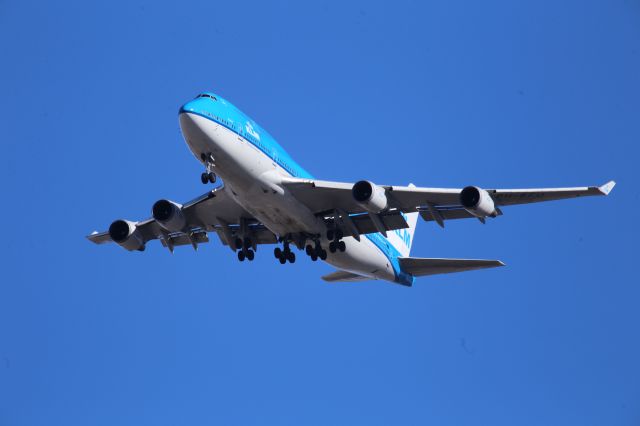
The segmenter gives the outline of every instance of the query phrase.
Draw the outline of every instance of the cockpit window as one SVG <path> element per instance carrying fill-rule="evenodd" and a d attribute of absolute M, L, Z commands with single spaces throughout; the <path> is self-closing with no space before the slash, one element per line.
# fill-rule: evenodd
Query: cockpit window
<path fill-rule="evenodd" d="M 214 96 L 207 94 L 208 93 L 205 93 L 198 95 L 197 98 L 210 98 L 215 101 L 217 101 L 217 98 Z"/>

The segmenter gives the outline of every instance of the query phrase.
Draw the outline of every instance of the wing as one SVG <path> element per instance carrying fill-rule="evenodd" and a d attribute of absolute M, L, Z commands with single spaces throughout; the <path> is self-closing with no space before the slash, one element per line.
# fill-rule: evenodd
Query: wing
<path fill-rule="evenodd" d="M 184 219 L 179 229 L 173 231 L 162 226 L 159 222 L 152 218 L 138 222 L 115 221 L 125 223 L 129 226 L 129 235 L 126 240 L 118 243 L 129 250 L 143 250 L 148 241 L 159 239 L 163 245 L 172 251 L 175 246 L 186 245 L 191 245 L 195 248 L 200 244 L 210 241 L 207 232 L 216 232 L 224 245 L 228 245 L 232 250 L 236 250 L 236 239 L 242 236 L 249 236 L 253 245 L 262 244 L 271 244 L 277 241 L 276 236 L 233 200 L 221 186 L 183 205 L 180 210 Z M 101 244 L 113 241 L 109 232 L 93 233 L 86 237 L 94 243 Z"/>
<path fill-rule="evenodd" d="M 587 196 L 608 195 L 616 183 L 612 181 L 598 187 L 550 188 L 524 189 L 482 189 L 474 187 L 460 188 L 429 188 L 409 186 L 377 186 L 369 182 L 362 181 L 357 183 L 371 184 L 369 195 L 381 190 L 386 202 L 383 212 L 399 212 L 406 213 L 419 211 L 424 220 L 435 221 L 442 227 L 445 220 L 468 218 L 477 218 L 484 222 L 484 217 L 495 217 L 503 214 L 499 206 L 506 206 Z M 355 201 L 354 186 L 358 184 L 303 179 L 291 179 L 284 184 L 294 196 L 318 215 L 328 215 L 336 211 L 342 211 L 352 215 L 372 212 L 365 207 L 365 203 Z M 493 207 L 490 211 L 476 211 L 463 205 L 462 194 L 464 190 L 477 190 L 477 197 L 488 197 L 486 201 Z"/>

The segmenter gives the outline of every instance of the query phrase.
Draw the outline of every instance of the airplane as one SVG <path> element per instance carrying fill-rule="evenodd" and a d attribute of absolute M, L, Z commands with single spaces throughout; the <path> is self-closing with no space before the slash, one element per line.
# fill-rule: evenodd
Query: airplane
<path fill-rule="evenodd" d="M 165 199 L 158 200 L 151 208 L 152 217 L 143 221 L 115 220 L 105 232 L 94 232 L 86 237 L 96 244 L 114 242 L 129 251 L 143 251 L 150 240 L 158 239 L 172 254 L 176 246 L 191 245 L 196 250 L 198 245 L 209 241 L 209 233 L 217 235 L 222 243 L 236 253 L 239 261 L 253 261 L 259 246 L 276 244 L 273 255 L 282 264 L 296 262 L 294 249 L 303 250 L 312 261 L 323 260 L 337 269 L 321 278 L 329 282 L 352 282 L 370 280 L 383 280 L 411 287 L 416 277 L 505 266 L 500 260 L 421 258 L 409 257 L 418 217 L 444 228 L 446 221 L 470 218 L 482 222 L 500 216 L 504 206 L 579 197 L 608 195 L 616 183 L 612 181 L 598 187 L 519 189 L 484 189 L 474 185 L 461 188 L 437 188 L 377 185 L 367 179 L 351 183 L 317 180 L 290 157 L 271 135 L 227 100 L 211 92 L 204 92 L 179 108 L 179 123 L 188 148 L 205 169 L 200 177 L 202 184 L 215 184 L 221 177 L 222 183 L 200 196 L 183 204 Z"/>

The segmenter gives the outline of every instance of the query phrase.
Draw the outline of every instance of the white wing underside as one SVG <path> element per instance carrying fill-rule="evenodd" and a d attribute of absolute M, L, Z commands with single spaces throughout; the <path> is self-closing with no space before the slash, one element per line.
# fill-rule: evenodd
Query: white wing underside
<path fill-rule="evenodd" d="M 277 241 L 276 236 L 233 200 L 226 192 L 223 187 L 218 187 L 185 204 L 182 211 L 185 217 L 187 225 L 186 229 L 181 232 L 170 233 L 165 230 L 152 218 L 137 222 L 137 226 L 146 242 L 158 238 L 164 246 L 173 250 L 173 246 L 187 245 L 192 244 L 195 249 L 199 243 L 209 242 L 207 232 L 216 232 L 222 243 L 236 250 L 235 241 L 242 231 L 246 234 L 251 234 L 252 240 L 255 244 L 271 244 Z M 107 232 L 95 232 L 86 238 L 98 244 L 106 243 L 112 240 Z"/>
<path fill-rule="evenodd" d="M 406 213 L 419 211 L 424 220 L 433 221 L 468 218 L 476 217 L 464 209 L 460 202 L 461 188 L 433 188 L 406 186 L 381 186 L 385 191 L 391 211 L 399 211 Z M 358 214 L 365 213 L 362 207 L 354 199 L 352 193 L 353 183 L 348 183 L 302 179 L 291 179 L 284 184 L 296 198 L 317 214 L 326 214 L 338 209 L 350 214 Z M 611 181 L 601 186 L 561 188 L 507 189 L 486 189 L 497 207 L 590 196 L 599 196 L 608 195 L 616 182 Z M 498 209 L 498 215 L 503 213 Z"/>

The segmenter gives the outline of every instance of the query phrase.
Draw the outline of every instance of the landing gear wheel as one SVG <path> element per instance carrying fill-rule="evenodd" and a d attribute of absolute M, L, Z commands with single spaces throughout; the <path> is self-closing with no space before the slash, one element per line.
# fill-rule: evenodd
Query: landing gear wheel
<path fill-rule="evenodd" d="M 241 262 L 243 262 L 245 259 L 245 253 L 243 251 L 239 251 L 237 255 L 238 256 L 238 260 Z"/>
<path fill-rule="evenodd" d="M 341 252 L 345 252 L 346 248 L 346 243 L 343 241 L 339 241 L 337 247 Z"/>
<path fill-rule="evenodd" d="M 285 264 L 287 260 L 284 256 L 281 256 L 279 259 L 279 260 L 281 264 Z"/>
<path fill-rule="evenodd" d="M 327 254 L 326 250 L 323 249 L 319 252 L 318 257 L 323 261 L 327 259 Z"/>
<path fill-rule="evenodd" d="M 278 259 L 282 258 L 283 256 L 283 255 L 282 251 L 280 247 L 276 247 L 274 250 L 274 256 Z"/>
<path fill-rule="evenodd" d="M 290 263 L 295 263 L 296 257 L 294 252 L 289 252 L 287 257 Z"/>
<path fill-rule="evenodd" d="M 201 175 L 201 181 L 203 184 L 207 184 L 209 180 L 209 177 L 207 173 L 205 172 L 204 171 Z"/>
<path fill-rule="evenodd" d="M 329 243 L 329 250 L 331 253 L 335 253 L 336 251 L 336 243 L 332 241 L 332 242 Z"/>
<path fill-rule="evenodd" d="M 310 256 L 311 260 L 315 262 L 316 260 L 317 262 L 318 256 L 314 253 L 312 253 Z"/>
<path fill-rule="evenodd" d="M 310 245 L 307 245 L 305 249 L 305 251 L 308 256 L 312 256 L 314 252 L 314 248 Z"/>
<path fill-rule="evenodd" d="M 207 175 L 207 180 L 212 184 L 216 182 L 217 178 L 216 174 L 212 172 L 209 172 Z"/>
<path fill-rule="evenodd" d="M 246 258 L 250 261 L 253 261 L 255 256 L 255 254 L 253 250 L 248 250 L 246 254 Z"/>

